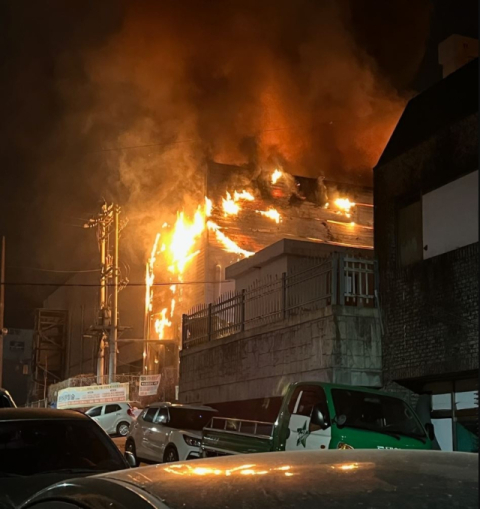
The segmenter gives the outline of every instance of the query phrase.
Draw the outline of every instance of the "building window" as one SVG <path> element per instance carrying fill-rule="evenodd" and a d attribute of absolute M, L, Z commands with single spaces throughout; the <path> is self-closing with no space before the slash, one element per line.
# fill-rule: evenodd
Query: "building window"
<path fill-rule="evenodd" d="M 406 206 L 399 208 L 397 214 L 397 249 L 399 265 L 405 267 L 422 260 L 423 259 L 422 228 L 422 202 L 419 200 Z"/>
<path fill-rule="evenodd" d="M 432 410 L 431 414 L 437 440 L 441 449 L 446 451 L 479 452 L 478 433 L 478 382 L 474 380 L 461 380 L 452 382 L 437 384 L 432 384 Z"/>
<path fill-rule="evenodd" d="M 423 258 L 427 259 L 478 242 L 478 171 L 475 171 L 446 185 L 426 194 L 422 198 Z"/>

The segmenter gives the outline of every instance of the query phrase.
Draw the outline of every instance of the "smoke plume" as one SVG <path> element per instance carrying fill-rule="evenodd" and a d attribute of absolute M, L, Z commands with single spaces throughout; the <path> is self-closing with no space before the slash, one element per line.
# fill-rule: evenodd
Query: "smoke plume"
<path fill-rule="evenodd" d="M 410 95 L 408 88 L 421 60 L 428 30 L 429 0 L 151 0 L 84 0 L 28 2 L 11 1 L 1 5 L 0 32 L 3 62 L 0 84 L 2 103 L 1 132 L 5 150 L 3 169 L 9 180 L 5 187 L 21 189 L 2 202 L 4 217 L 21 202 L 33 248 L 25 251 L 25 261 L 33 257 L 38 265 L 50 265 L 65 252 L 74 265 L 92 254 L 82 230 L 68 227 L 74 215 L 77 227 L 102 197 L 122 203 L 131 220 L 128 230 L 134 231 L 144 257 L 154 237 L 154 225 L 183 205 L 194 204 L 203 190 L 202 170 L 209 160 L 230 164 L 250 164 L 262 170 L 279 165 L 293 174 L 366 183 Z M 6 230 L 11 239 L 19 230 L 14 222 Z"/>

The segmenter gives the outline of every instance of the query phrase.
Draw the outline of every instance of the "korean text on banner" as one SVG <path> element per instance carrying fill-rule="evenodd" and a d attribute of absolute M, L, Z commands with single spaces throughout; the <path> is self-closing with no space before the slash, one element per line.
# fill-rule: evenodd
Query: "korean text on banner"
<path fill-rule="evenodd" d="M 139 387 L 139 396 L 145 396 L 156 395 L 158 390 L 161 375 L 146 375 L 140 376 Z"/>
<path fill-rule="evenodd" d="M 95 405 L 116 402 L 127 402 L 129 398 L 129 383 L 108 384 L 95 386 L 75 387 L 71 387 L 63 389 L 58 392 L 57 405 L 58 409 L 91 407 Z"/>

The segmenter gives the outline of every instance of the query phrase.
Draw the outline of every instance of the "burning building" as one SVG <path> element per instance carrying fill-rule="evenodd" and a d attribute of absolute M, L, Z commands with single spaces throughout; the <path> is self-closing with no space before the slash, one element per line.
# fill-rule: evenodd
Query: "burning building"
<path fill-rule="evenodd" d="M 173 223 L 165 221 L 153 241 L 152 249 L 146 270 L 146 322 L 145 335 L 149 341 L 143 355 L 145 360 L 144 371 L 148 373 L 171 371 L 167 376 L 172 382 L 176 379 L 182 315 L 195 306 L 216 301 L 221 295 L 234 289 L 234 282 L 225 279 L 225 268 L 283 239 L 294 239 L 352 248 L 373 249 L 373 194 L 371 188 L 333 182 L 319 178 L 296 177 L 278 168 L 258 172 L 250 167 L 240 167 L 211 163 L 205 170 L 203 195 L 192 210 L 179 210 Z"/>

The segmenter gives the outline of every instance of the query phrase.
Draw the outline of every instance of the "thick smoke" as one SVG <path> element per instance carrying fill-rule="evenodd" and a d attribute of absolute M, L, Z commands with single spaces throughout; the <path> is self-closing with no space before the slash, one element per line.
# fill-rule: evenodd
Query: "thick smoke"
<path fill-rule="evenodd" d="M 375 2 L 383 15 L 381 20 L 370 2 L 337 0 L 187 1 L 138 1 L 126 3 L 122 26 L 102 47 L 84 53 L 85 69 L 96 98 L 95 107 L 89 114 L 89 126 L 103 125 L 102 147 L 140 147 L 109 154 L 111 161 L 118 166 L 121 185 L 138 214 L 142 209 L 139 227 L 150 228 L 143 214 L 157 215 L 160 207 L 164 212 L 192 196 L 194 190 L 202 192 L 202 167 L 210 160 L 228 164 L 253 164 L 264 169 L 280 165 L 292 174 L 366 183 L 400 116 L 409 94 L 404 85 L 412 78 L 422 56 L 427 29 L 429 5 L 427 1 L 391 1 L 388 9 Z M 368 23 L 367 8 L 376 13 L 383 30 Z"/>
<path fill-rule="evenodd" d="M 138 246 L 143 262 L 159 225 L 181 205 L 194 205 L 203 191 L 202 170 L 209 160 L 231 164 L 251 164 L 263 170 L 279 165 L 294 174 L 366 183 L 409 97 L 408 87 L 420 62 L 428 30 L 429 0 L 196 0 L 47 0 L 36 2 L 9 1 L 0 6 L 1 75 L 3 171 L 10 179 L 4 186 L 12 190 L 1 204 L 3 217 L 10 217 L 12 210 L 22 211 L 23 216 L 5 229 L 13 247 L 20 223 L 36 246 L 23 250 L 24 265 L 63 267 L 66 258 L 72 266 L 87 265 L 96 257 L 94 242 L 79 227 L 101 197 L 120 202 L 131 221 L 123 235 L 132 237 L 125 244 Z"/>
<path fill-rule="evenodd" d="M 351 174 L 365 176 L 377 161 L 403 109 L 407 96 L 406 90 L 398 90 L 367 49 L 373 47 L 354 23 L 362 2 L 304 0 L 294 1 L 172 1 L 133 1 L 126 10 L 123 27 L 102 51 L 98 51 L 87 60 L 87 69 L 108 105 L 104 114 L 108 115 L 120 83 L 129 90 L 136 107 L 126 109 L 123 121 L 125 130 L 115 142 L 121 145 L 158 143 L 175 144 L 158 152 L 165 166 L 176 165 L 175 172 L 210 158 L 229 164 L 253 162 L 263 165 L 281 162 L 294 173 L 312 176 L 325 175 L 331 178 L 344 178 Z M 402 43 L 408 50 L 408 66 L 413 72 L 421 59 L 426 28 L 426 2 L 398 2 L 383 21 L 384 25 L 393 27 L 389 37 L 384 28 L 382 55 L 391 47 L 391 59 L 396 60 Z M 424 26 L 419 35 L 403 18 L 402 34 L 398 34 L 398 15 L 409 3 L 410 19 L 423 14 Z M 138 168 L 132 168 L 136 176 L 124 175 L 130 185 L 141 185 L 144 178 Z M 148 180 L 156 178 L 147 170 Z M 122 103 L 114 107 L 123 110 Z"/>

